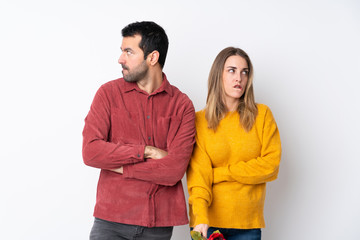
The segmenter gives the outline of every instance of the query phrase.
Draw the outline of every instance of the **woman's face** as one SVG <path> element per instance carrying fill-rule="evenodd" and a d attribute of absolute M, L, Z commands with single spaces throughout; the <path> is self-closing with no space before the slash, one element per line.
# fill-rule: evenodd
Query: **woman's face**
<path fill-rule="evenodd" d="M 239 98 L 244 94 L 246 87 L 248 79 L 249 74 L 249 70 L 248 65 L 246 61 L 243 57 L 236 55 L 228 57 L 224 65 L 223 76 L 222 74 L 223 80 L 223 85 L 225 94 L 225 98 L 226 104 L 229 108 L 231 104 L 237 103 Z"/>

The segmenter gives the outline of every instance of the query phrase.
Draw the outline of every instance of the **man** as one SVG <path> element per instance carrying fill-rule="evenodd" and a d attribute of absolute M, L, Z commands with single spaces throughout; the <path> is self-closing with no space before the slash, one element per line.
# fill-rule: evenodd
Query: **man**
<path fill-rule="evenodd" d="M 189 98 L 175 87 L 169 84 L 166 76 L 162 71 L 165 62 L 168 46 L 168 39 L 164 30 L 154 22 L 135 22 L 125 27 L 122 31 L 123 40 L 121 47 L 122 53 L 118 61 L 122 68 L 123 78 L 111 81 L 101 86 L 97 92 L 85 121 L 85 126 L 83 132 L 83 158 L 86 165 L 101 169 L 97 192 L 97 199 L 94 213 L 95 221 L 90 234 L 90 240 L 117 239 L 170 239 L 174 225 L 183 225 L 188 223 L 185 199 L 182 187 L 181 180 L 186 170 L 193 149 L 195 130 L 194 122 L 195 114 L 194 108 Z"/>

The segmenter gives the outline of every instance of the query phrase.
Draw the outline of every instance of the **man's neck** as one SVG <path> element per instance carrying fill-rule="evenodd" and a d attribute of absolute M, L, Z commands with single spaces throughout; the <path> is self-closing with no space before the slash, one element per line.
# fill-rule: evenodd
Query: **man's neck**
<path fill-rule="evenodd" d="M 154 92 L 156 90 L 161 86 L 163 79 L 162 72 L 161 70 L 159 71 L 149 71 L 148 75 L 143 79 L 137 82 L 138 87 L 142 90 L 145 91 L 150 94 Z"/>

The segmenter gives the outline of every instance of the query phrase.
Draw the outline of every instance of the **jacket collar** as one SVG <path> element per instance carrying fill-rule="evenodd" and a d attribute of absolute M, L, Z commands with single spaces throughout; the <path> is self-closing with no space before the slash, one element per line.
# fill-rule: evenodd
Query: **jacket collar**
<path fill-rule="evenodd" d="M 163 79 L 162 83 L 158 89 L 157 89 L 152 93 L 149 95 L 154 95 L 162 92 L 166 92 L 167 93 L 171 96 L 173 96 L 173 90 L 169 82 L 168 81 L 165 73 L 162 73 L 163 77 Z M 137 82 L 126 82 L 122 77 L 121 79 L 123 82 L 123 92 L 126 93 L 135 90 L 139 92 L 144 92 L 144 91 L 140 89 L 136 83 Z"/>

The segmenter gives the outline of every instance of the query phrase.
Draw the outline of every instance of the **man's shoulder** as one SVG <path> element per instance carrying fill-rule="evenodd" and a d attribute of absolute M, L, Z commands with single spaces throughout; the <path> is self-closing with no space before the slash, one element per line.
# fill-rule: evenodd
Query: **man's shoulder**
<path fill-rule="evenodd" d="M 118 79 L 111 80 L 107 82 L 102 84 L 99 88 L 97 92 L 97 94 L 99 94 L 105 96 L 110 96 L 115 95 L 120 91 L 118 90 L 123 89 L 123 80 L 122 78 L 118 78 Z"/>
<path fill-rule="evenodd" d="M 122 78 L 118 78 L 118 79 L 111 80 L 101 85 L 100 88 L 104 89 L 105 90 L 109 90 L 114 88 L 115 87 L 121 87 L 122 84 L 123 86 L 123 80 Z"/>
<path fill-rule="evenodd" d="M 192 102 L 191 99 L 188 97 L 189 96 L 180 90 L 175 86 L 174 85 L 170 85 L 170 86 L 172 90 L 172 97 L 173 97 L 184 104 L 191 104 L 192 106 Z"/>

